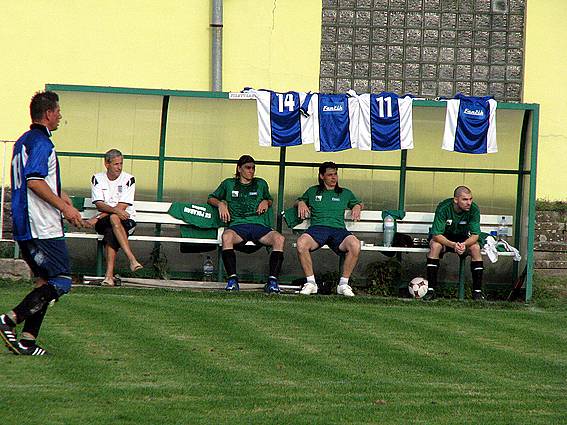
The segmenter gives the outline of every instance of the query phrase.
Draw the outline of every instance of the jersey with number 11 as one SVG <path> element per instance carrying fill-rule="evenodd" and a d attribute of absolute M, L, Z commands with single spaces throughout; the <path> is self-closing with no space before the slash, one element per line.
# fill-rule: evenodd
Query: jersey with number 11
<path fill-rule="evenodd" d="M 363 94 L 358 96 L 360 108 L 359 149 L 365 150 L 382 151 L 405 149 L 413 149 L 413 136 L 412 113 L 413 98 L 409 96 L 399 97 L 396 93 L 386 92 L 378 94 Z"/>

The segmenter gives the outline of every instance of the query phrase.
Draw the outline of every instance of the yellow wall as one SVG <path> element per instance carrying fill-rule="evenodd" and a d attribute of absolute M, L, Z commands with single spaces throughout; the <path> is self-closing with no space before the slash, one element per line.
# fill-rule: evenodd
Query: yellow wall
<path fill-rule="evenodd" d="M 567 200 L 565 185 L 567 178 L 566 160 L 567 156 L 567 88 L 566 80 L 567 72 L 567 31 L 564 26 L 567 21 L 567 2 L 563 0 L 529 0 L 528 5 L 525 72 L 524 102 L 540 103 L 539 155 L 538 162 L 538 198 L 553 200 Z"/>
<path fill-rule="evenodd" d="M 55 0 L 3 1 L 0 7 L 0 45 L 2 69 L 2 101 L 0 105 L 0 140 L 15 140 L 29 125 L 28 105 L 31 95 L 49 83 L 196 90 L 210 90 L 210 0 L 120 0 Z M 224 0 L 224 90 L 239 90 L 246 86 L 275 88 L 314 89 L 318 87 L 321 1 L 288 0 L 275 2 L 260 0 Z"/>
<path fill-rule="evenodd" d="M 15 140 L 29 125 L 28 101 L 31 95 L 49 83 L 197 90 L 210 90 L 210 0 L 121 0 L 59 0 L 51 2 L 37 0 L 3 1 L 0 10 L 0 47 L 2 54 L 2 101 L 0 105 L 0 139 Z M 224 0 L 223 91 L 239 90 L 246 85 L 261 88 L 307 90 L 318 88 L 321 22 L 321 0 Z M 564 172 L 563 158 L 567 157 L 567 136 L 565 70 L 567 63 L 567 39 L 564 28 L 567 17 L 567 3 L 563 0 L 528 0 L 524 102 L 541 103 L 538 198 L 564 199 Z"/>

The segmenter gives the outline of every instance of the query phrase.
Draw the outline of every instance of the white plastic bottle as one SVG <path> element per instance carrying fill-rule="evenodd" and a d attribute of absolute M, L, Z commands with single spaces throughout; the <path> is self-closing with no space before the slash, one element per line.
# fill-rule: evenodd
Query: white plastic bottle
<path fill-rule="evenodd" d="M 507 234 L 506 220 L 505 216 L 502 216 L 499 220 L 497 231 L 497 235 L 499 240 L 506 240 Z"/>
<path fill-rule="evenodd" d="M 207 256 L 203 264 L 203 280 L 209 282 L 213 280 L 214 269 L 214 265 L 210 256 Z"/>
<path fill-rule="evenodd" d="M 384 230 L 383 245 L 386 247 L 391 247 L 392 245 L 393 240 L 395 232 L 395 228 L 394 230 L 395 225 L 393 217 L 389 215 L 387 215 L 384 219 Z"/>

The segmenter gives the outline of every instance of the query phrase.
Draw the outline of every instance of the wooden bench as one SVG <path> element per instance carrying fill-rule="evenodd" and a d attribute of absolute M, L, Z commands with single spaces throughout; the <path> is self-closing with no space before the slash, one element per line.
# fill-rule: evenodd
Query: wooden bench
<path fill-rule="evenodd" d="M 214 245 L 217 249 L 217 256 L 220 256 L 220 248 L 222 245 L 222 235 L 224 228 L 218 228 L 216 238 L 212 239 L 192 238 L 186 238 L 178 236 L 162 236 L 160 232 L 173 228 L 177 230 L 177 235 L 179 226 L 188 224 L 183 221 L 173 217 L 167 213 L 172 203 L 166 202 L 135 201 L 134 207 L 136 210 L 136 215 L 135 220 L 137 224 L 136 234 L 129 237 L 129 241 L 145 241 L 157 243 L 185 243 L 197 245 Z M 83 239 L 92 239 L 98 241 L 97 250 L 97 276 L 103 276 L 103 260 L 104 256 L 102 242 L 102 235 L 98 235 L 93 229 L 80 229 L 73 227 L 69 227 L 65 234 L 66 238 Z M 81 214 L 84 219 L 88 219 L 98 214 L 96 207 L 92 202 L 90 198 L 84 198 Z M 141 234 L 141 228 L 143 224 L 155 226 L 149 229 L 154 234 Z M 155 230 L 157 225 L 161 226 L 161 231 Z"/>
<path fill-rule="evenodd" d="M 369 241 L 364 238 L 383 235 L 383 226 L 382 211 L 363 210 L 359 221 L 352 221 L 351 210 L 345 210 L 345 223 L 347 229 L 357 235 L 361 242 L 361 251 L 390 252 L 403 254 L 412 253 L 429 253 L 429 246 L 405 247 L 388 247 L 382 246 L 382 241 L 375 240 Z M 434 213 L 426 212 L 406 212 L 404 220 L 397 220 L 397 232 L 408 234 L 421 240 L 428 238 L 430 228 L 434 218 Z M 508 238 L 513 235 L 513 217 L 508 215 L 481 215 L 481 230 L 486 233 L 497 231 L 501 218 L 505 216 L 505 222 Z M 459 299 L 464 299 L 465 258 L 460 256 L 459 269 Z M 310 225 L 310 220 L 308 219 L 292 228 L 294 233 L 303 233 Z M 498 256 L 513 256 L 512 252 L 498 252 Z M 483 249 L 481 254 L 486 255 Z M 329 248 L 325 245 L 324 250 Z"/>

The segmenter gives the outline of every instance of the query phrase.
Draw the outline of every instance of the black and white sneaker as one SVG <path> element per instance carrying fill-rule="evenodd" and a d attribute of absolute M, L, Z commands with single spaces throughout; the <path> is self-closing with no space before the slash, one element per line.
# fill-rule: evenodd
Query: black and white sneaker
<path fill-rule="evenodd" d="M 433 288 L 429 288 L 427 292 L 421 299 L 424 301 L 432 301 L 436 299 L 436 296 L 435 292 Z"/>
<path fill-rule="evenodd" d="M 17 338 L 15 328 L 9 325 L 0 322 L 0 336 L 9 350 L 15 354 L 19 354 L 17 347 Z"/>
<path fill-rule="evenodd" d="M 47 351 L 38 345 L 37 345 L 35 341 L 27 341 L 23 344 L 21 340 L 17 345 L 17 349 L 20 355 L 41 356 L 48 355 Z"/>
<path fill-rule="evenodd" d="M 481 290 L 474 290 L 472 294 L 472 296 L 473 300 L 477 301 L 481 301 L 485 300 L 484 294 L 483 294 Z"/>

